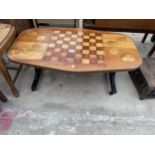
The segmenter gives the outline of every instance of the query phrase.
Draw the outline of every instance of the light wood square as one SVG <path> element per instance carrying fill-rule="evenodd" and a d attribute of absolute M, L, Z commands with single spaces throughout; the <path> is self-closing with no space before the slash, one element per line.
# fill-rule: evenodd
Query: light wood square
<path fill-rule="evenodd" d="M 83 46 L 89 46 L 90 45 L 89 42 L 83 42 Z"/>
<path fill-rule="evenodd" d="M 57 40 L 59 38 L 57 37 L 53 37 L 55 36 L 51 37 L 51 40 Z"/>
<path fill-rule="evenodd" d="M 90 62 L 90 60 L 88 59 L 82 59 L 82 64 L 89 64 Z"/>
<path fill-rule="evenodd" d="M 90 39 L 91 44 L 92 43 L 95 43 L 97 41 L 94 39 Z"/>
<path fill-rule="evenodd" d="M 101 43 L 97 43 L 96 46 L 99 47 L 103 47 L 103 44 Z"/>
<path fill-rule="evenodd" d="M 60 44 L 64 43 L 63 42 L 62 40 L 59 40 L 55 43 Z"/>
<path fill-rule="evenodd" d="M 98 40 L 101 40 L 103 38 L 100 36 L 96 36 L 97 41 Z"/>
<path fill-rule="evenodd" d="M 65 41 L 70 41 L 70 38 L 64 38 Z"/>
<path fill-rule="evenodd" d="M 82 46 L 76 46 L 77 51 L 78 50 L 82 50 Z"/>
<path fill-rule="evenodd" d="M 90 46 L 89 49 L 95 51 L 96 49 L 96 47 L 94 46 Z"/>
<path fill-rule="evenodd" d="M 97 51 L 97 55 L 104 55 L 104 51 Z"/>
<path fill-rule="evenodd" d="M 83 39 L 82 38 L 78 38 L 77 41 L 79 42 L 83 42 Z"/>
<path fill-rule="evenodd" d="M 72 35 L 72 38 L 77 38 L 77 35 Z"/>
<path fill-rule="evenodd" d="M 62 48 L 67 49 L 68 49 L 69 45 L 62 45 Z"/>
<path fill-rule="evenodd" d="M 73 49 L 69 49 L 68 53 L 69 52 L 70 53 L 74 53 L 77 52 Z"/>
<path fill-rule="evenodd" d="M 72 42 L 71 40 L 70 45 L 76 45 L 76 42 Z"/>
<path fill-rule="evenodd" d="M 60 52 L 61 49 L 59 48 L 55 48 L 54 51 L 56 52 Z"/>
<path fill-rule="evenodd" d="M 59 34 L 59 37 L 65 37 L 65 34 Z"/>
<path fill-rule="evenodd" d="M 81 53 L 85 54 L 89 54 L 89 50 L 83 50 L 83 52 Z"/>
<path fill-rule="evenodd" d="M 93 33 L 90 33 L 90 36 L 95 36 L 97 34 Z"/>
<path fill-rule="evenodd" d="M 55 44 L 52 43 L 47 46 L 52 48 L 55 47 Z"/>
<path fill-rule="evenodd" d="M 89 39 L 90 37 L 91 36 L 86 36 L 88 35 L 84 36 L 84 39 Z"/>

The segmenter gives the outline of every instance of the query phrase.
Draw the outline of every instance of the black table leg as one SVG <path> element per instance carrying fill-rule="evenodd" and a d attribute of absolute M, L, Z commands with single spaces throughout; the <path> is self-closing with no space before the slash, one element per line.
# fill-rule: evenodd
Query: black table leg
<path fill-rule="evenodd" d="M 110 82 L 111 88 L 111 92 L 110 90 L 109 94 L 112 95 L 114 94 L 118 92 L 116 90 L 115 77 L 115 72 L 110 72 L 109 75 Z"/>
<path fill-rule="evenodd" d="M 151 38 L 151 42 L 153 42 L 154 44 L 155 40 L 155 34 L 153 34 L 153 36 Z"/>
<path fill-rule="evenodd" d="M 43 69 L 35 68 L 35 75 L 31 88 L 32 91 L 35 91 L 37 89 L 38 81 L 39 81 L 42 70 Z"/>

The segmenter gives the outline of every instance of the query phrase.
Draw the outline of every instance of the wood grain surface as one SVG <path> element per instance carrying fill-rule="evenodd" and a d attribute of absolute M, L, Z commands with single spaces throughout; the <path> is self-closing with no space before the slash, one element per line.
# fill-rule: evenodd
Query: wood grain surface
<path fill-rule="evenodd" d="M 141 65 L 142 61 L 139 53 L 133 41 L 127 36 L 120 34 L 97 31 L 84 29 L 80 29 L 72 28 L 73 29 L 63 28 L 56 29 L 50 28 L 41 28 L 37 29 L 30 29 L 22 32 L 16 40 L 11 48 L 8 53 L 8 57 L 13 61 L 20 63 L 39 67 L 44 68 L 54 69 L 66 71 L 79 72 L 108 71 L 127 70 L 131 70 L 137 68 Z"/>

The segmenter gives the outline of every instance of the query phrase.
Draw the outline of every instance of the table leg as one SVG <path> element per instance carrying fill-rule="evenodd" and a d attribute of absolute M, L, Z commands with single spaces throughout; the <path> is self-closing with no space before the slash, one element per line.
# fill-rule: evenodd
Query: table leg
<path fill-rule="evenodd" d="M 151 42 L 155 42 L 155 34 L 153 34 L 151 38 Z"/>
<path fill-rule="evenodd" d="M 144 43 L 148 35 L 148 33 L 145 33 L 145 34 L 141 42 Z"/>
<path fill-rule="evenodd" d="M 117 93 L 115 81 L 115 72 L 110 72 L 109 74 L 109 78 L 111 87 L 111 91 L 108 93 L 111 95 L 115 94 L 116 93 Z"/>
<path fill-rule="evenodd" d="M 35 75 L 31 88 L 32 91 L 35 91 L 37 88 L 38 82 L 40 78 L 42 70 L 43 69 L 35 68 Z"/>
<path fill-rule="evenodd" d="M 155 43 L 149 52 L 147 56 L 150 57 L 152 56 L 155 51 Z"/>

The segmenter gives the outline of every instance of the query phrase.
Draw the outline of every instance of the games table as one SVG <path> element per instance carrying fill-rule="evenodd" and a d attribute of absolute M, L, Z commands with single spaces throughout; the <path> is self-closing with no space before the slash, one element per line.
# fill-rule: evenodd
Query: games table
<path fill-rule="evenodd" d="M 16 40 L 8 52 L 8 57 L 13 61 L 22 64 L 30 65 L 35 67 L 35 75 L 34 80 L 32 86 L 32 90 L 36 90 L 38 81 L 41 73 L 42 68 L 52 69 L 64 71 L 69 72 L 104 72 L 108 72 L 110 81 L 111 89 L 110 94 L 116 94 L 115 76 L 115 72 L 120 71 L 126 71 L 133 70 L 137 68 L 141 65 L 142 61 L 138 51 L 132 39 L 127 36 L 121 34 L 111 33 L 99 31 L 85 29 L 69 28 L 34 28 L 22 32 Z"/>

